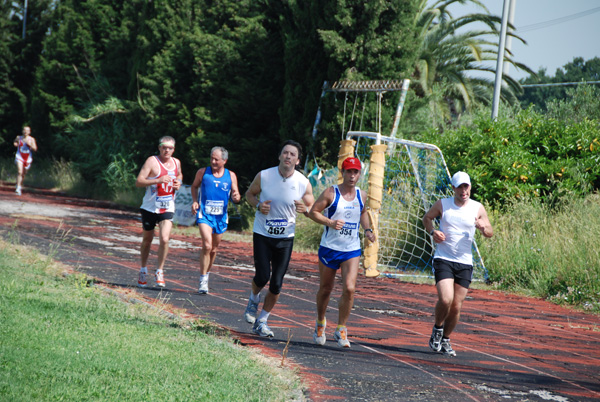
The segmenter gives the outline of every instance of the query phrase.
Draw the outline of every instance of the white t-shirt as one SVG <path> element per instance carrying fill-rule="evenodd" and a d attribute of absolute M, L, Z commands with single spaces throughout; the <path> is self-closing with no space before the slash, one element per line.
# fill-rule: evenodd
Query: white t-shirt
<path fill-rule="evenodd" d="M 253 232 L 257 233 L 264 236 L 274 238 L 289 238 L 294 236 L 297 213 L 296 213 L 294 201 L 302 199 L 306 191 L 309 181 L 302 173 L 295 171 L 291 177 L 284 179 L 279 173 L 277 166 L 261 171 L 261 191 L 259 197 L 260 203 L 271 199 L 269 215 L 265 215 L 259 211 L 256 212 L 254 221 Z"/>
<path fill-rule="evenodd" d="M 454 198 L 442 199 L 442 216 L 439 229 L 445 234 L 446 238 L 444 242 L 438 243 L 435 251 L 434 258 L 441 258 L 450 261 L 457 262 L 462 264 L 473 265 L 472 248 L 472 244 L 474 240 L 475 229 L 475 220 L 481 207 L 479 202 L 469 199 L 465 205 L 461 207 L 457 206 L 454 202 Z"/>

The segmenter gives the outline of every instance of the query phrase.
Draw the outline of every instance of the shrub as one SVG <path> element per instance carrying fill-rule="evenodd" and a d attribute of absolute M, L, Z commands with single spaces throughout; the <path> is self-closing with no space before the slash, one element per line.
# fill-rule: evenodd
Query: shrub
<path fill-rule="evenodd" d="M 600 120 L 567 121 L 550 118 L 531 109 L 519 112 L 513 119 L 500 119 L 493 121 L 482 116 L 476 119 L 473 124 L 438 135 L 431 132 L 426 135 L 425 141 L 437 144 L 443 150 L 450 172 L 464 170 L 470 174 L 473 182 L 473 197 L 497 205 L 503 205 L 513 199 L 525 200 L 539 198 L 552 204 L 566 195 L 582 196 L 600 188 L 600 170 L 596 169 L 600 162 Z"/>

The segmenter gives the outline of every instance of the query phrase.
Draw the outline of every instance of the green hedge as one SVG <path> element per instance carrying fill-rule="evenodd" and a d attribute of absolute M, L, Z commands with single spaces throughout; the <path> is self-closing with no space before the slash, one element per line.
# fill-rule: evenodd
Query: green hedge
<path fill-rule="evenodd" d="M 523 200 L 541 197 L 544 201 L 552 202 L 566 195 L 583 195 L 600 188 L 600 120 L 581 119 L 577 120 L 556 119 L 530 109 L 518 112 L 515 117 L 498 119 L 494 121 L 482 116 L 474 120 L 472 125 L 440 133 L 429 133 L 425 140 L 439 146 L 444 154 L 451 174 L 459 170 L 463 170 L 469 173 L 473 180 L 473 197 L 497 205 L 504 205 L 507 201 L 517 199 Z"/>

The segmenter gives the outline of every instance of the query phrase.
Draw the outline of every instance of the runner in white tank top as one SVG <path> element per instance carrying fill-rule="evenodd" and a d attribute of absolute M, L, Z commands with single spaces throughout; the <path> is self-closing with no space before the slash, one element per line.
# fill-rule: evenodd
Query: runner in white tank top
<path fill-rule="evenodd" d="M 452 185 L 455 197 L 438 200 L 423 217 L 423 225 L 437 246 L 435 251 L 433 264 L 438 298 L 435 308 L 435 322 L 429 342 L 430 348 L 434 351 L 450 356 L 456 355 L 450 344 L 450 336 L 459 320 L 461 308 L 471 282 L 473 266 L 472 251 L 472 246 L 476 229 L 488 238 L 493 236 L 493 230 L 484 207 L 478 202 L 470 199 L 471 184 L 469 175 L 464 172 L 457 172 L 452 178 Z M 439 229 L 435 229 L 434 220 L 440 219 Z"/>
<path fill-rule="evenodd" d="M 347 338 L 347 331 L 346 324 L 352 308 L 361 252 L 359 233 L 359 224 L 365 228 L 365 235 L 372 243 L 376 240 L 364 205 L 365 195 L 356 185 L 360 177 L 361 171 L 361 163 L 357 158 L 351 157 L 344 160 L 342 164 L 342 184 L 327 188 L 319 197 L 309 213 L 309 217 L 318 223 L 325 225 L 318 255 L 319 259 L 320 285 L 316 298 L 317 306 L 317 317 L 313 339 L 318 345 L 324 345 L 326 341 L 326 319 L 325 315 L 332 290 L 334 286 L 336 271 L 341 270 L 343 289 L 338 311 L 338 324 L 334 334 L 334 338 L 340 347 L 350 347 L 350 343 Z"/>
<path fill-rule="evenodd" d="M 297 214 L 306 214 L 314 202 L 311 184 L 300 172 L 294 170 L 300 161 L 302 149 L 300 143 L 290 140 L 284 143 L 279 156 L 279 166 L 261 171 L 257 174 L 246 193 L 246 200 L 257 209 L 254 222 L 253 244 L 255 275 L 252 281 L 252 289 L 244 316 L 246 321 L 254 324 L 252 332 L 267 337 L 275 336 L 266 323 L 271 311 L 277 302 L 291 257 Z M 257 318 L 258 307 L 260 300 L 260 292 L 269 282 L 269 288 L 260 314 Z"/>
<path fill-rule="evenodd" d="M 345 252 L 360 250 L 360 243 L 359 230 L 360 220 L 364 207 L 364 203 L 360 188 L 355 187 L 355 198 L 348 200 L 342 196 L 338 186 L 334 185 L 332 188 L 334 192 L 334 201 L 322 211 L 323 215 L 332 220 L 344 220 L 344 226 L 339 231 L 326 226 L 322 235 L 320 246 L 333 250 Z"/>
<path fill-rule="evenodd" d="M 302 199 L 307 189 L 310 185 L 308 179 L 301 173 L 294 170 L 291 175 L 283 180 L 278 166 L 263 170 L 260 174 L 261 188 L 259 202 L 269 201 L 269 207 L 267 215 L 257 210 L 255 214 L 253 232 L 266 237 L 275 238 L 292 238 L 295 234 L 295 226 L 297 214 L 295 201 Z"/>
<path fill-rule="evenodd" d="M 175 139 L 169 136 L 164 136 L 159 141 L 159 155 L 147 158 L 136 180 L 136 187 L 147 188 L 140 211 L 142 216 L 143 234 L 141 249 L 141 266 L 138 278 L 138 287 L 147 287 L 147 263 L 156 225 L 159 226 L 159 243 L 157 267 L 155 275 L 156 285 L 160 287 L 165 287 L 163 268 L 168 252 L 168 246 L 175 207 L 174 205 L 175 191 L 180 188 L 182 180 L 181 163 L 173 155 L 175 147 Z"/>

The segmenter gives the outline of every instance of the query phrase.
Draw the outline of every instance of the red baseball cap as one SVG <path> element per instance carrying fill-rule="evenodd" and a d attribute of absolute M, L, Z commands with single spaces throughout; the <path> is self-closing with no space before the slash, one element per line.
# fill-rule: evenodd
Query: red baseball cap
<path fill-rule="evenodd" d="M 353 157 L 349 157 L 344 160 L 342 164 L 342 170 L 356 169 L 357 170 L 361 171 L 362 166 L 360 160 L 357 158 Z"/>

